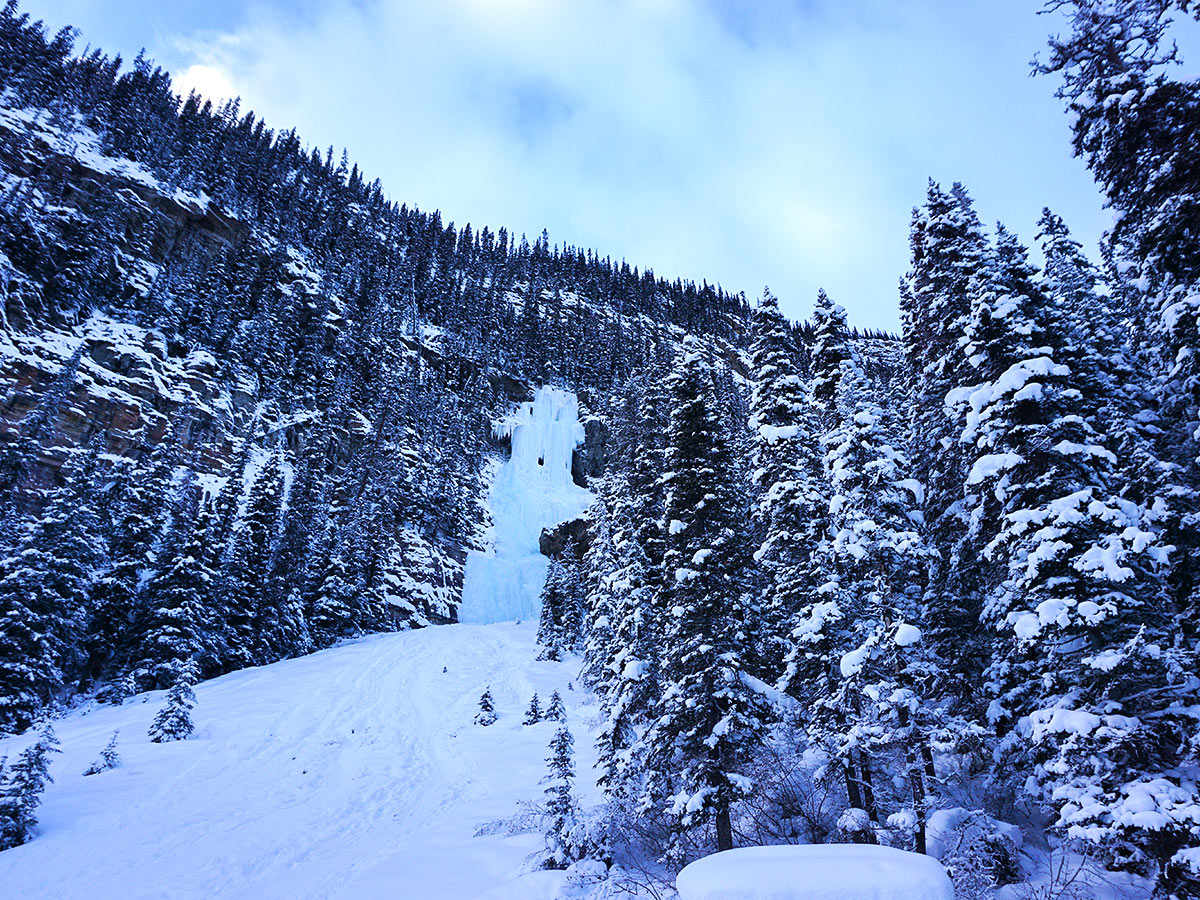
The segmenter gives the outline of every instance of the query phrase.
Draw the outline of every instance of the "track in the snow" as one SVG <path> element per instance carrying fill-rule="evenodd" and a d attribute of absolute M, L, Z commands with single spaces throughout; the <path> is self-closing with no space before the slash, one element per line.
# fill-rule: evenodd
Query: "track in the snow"
<path fill-rule="evenodd" d="M 121 708 L 100 707 L 55 723 L 64 751 L 51 762 L 56 783 L 48 789 L 41 812 L 41 835 L 23 847 L 0 853 L 0 897 L 105 900 L 109 898 L 472 898 L 519 875 L 525 858 L 541 846 L 538 835 L 474 837 L 479 824 L 514 814 L 519 802 L 539 798 L 552 725 L 520 726 L 530 695 L 559 689 L 569 705 L 583 779 L 590 773 L 591 752 L 583 726 L 589 696 L 566 690 L 576 666 L 535 661 L 534 628 L 529 624 L 439 627 L 363 639 L 309 656 L 229 675 L 198 686 L 194 739 L 165 745 L 150 744 L 145 733 L 163 692 L 131 699 Z M 123 767 L 85 779 L 81 774 L 118 727 Z M 472 724 L 479 696 L 490 685 L 502 718 L 488 729 Z M 0 741 L 0 754 L 14 755 L 29 739 Z"/>

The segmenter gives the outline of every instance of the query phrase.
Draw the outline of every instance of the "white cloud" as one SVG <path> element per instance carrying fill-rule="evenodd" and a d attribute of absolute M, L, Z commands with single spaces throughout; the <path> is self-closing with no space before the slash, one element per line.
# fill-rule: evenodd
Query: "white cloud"
<path fill-rule="evenodd" d="M 217 66 L 198 63 L 173 76 L 173 83 L 177 91 L 183 96 L 187 96 L 190 92 L 194 92 L 212 101 L 217 105 L 238 96 L 239 92 L 229 73 Z"/>

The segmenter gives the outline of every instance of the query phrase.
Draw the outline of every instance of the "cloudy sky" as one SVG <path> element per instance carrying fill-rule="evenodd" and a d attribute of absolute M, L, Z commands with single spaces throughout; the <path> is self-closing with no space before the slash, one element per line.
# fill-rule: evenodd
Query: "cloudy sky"
<path fill-rule="evenodd" d="M 717 282 L 755 298 L 768 283 L 792 316 L 806 318 L 818 287 L 824 286 L 857 325 L 896 328 L 896 281 L 906 268 L 910 209 L 922 200 L 927 179 L 966 183 L 985 222 L 1003 221 L 1030 243 L 1041 207 L 1051 205 L 1091 249 L 1109 217 L 1081 161 L 1071 158 L 1068 128 L 1051 79 L 1030 77 L 1028 62 L 1061 23 L 1038 13 L 1039 0 L 315 0 L 26 0 L 21 7 L 53 27 L 78 25 L 85 41 L 131 58 L 141 47 L 176 75 L 177 84 L 216 96 L 238 96 L 276 128 L 294 127 L 312 144 L 342 148 L 396 200 L 443 212 L 443 220 L 537 234 L 547 227 L 552 241 L 587 246 L 666 276 Z"/>

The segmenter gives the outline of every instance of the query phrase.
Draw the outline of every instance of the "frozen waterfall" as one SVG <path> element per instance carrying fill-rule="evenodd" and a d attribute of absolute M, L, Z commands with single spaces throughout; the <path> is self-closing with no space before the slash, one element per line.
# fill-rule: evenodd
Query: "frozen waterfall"
<path fill-rule="evenodd" d="M 578 403 L 575 394 L 547 386 L 538 390 L 532 402 L 522 403 L 514 415 L 496 425 L 496 433 L 511 435 L 512 457 L 499 468 L 487 499 L 492 521 L 492 551 L 467 556 L 459 621 L 469 623 L 486 623 L 535 618 L 539 611 L 540 599 L 549 561 L 538 551 L 541 530 L 578 517 L 594 502 L 594 495 L 574 483 L 571 473 L 572 452 L 584 440 L 584 431 L 578 417 Z"/>

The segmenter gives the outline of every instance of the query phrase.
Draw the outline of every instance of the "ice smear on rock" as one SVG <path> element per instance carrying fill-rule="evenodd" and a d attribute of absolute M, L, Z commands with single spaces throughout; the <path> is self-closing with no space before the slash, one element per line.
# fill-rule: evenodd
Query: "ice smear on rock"
<path fill-rule="evenodd" d="M 512 456 L 498 471 L 487 501 L 493 524 L 493 551 L 470 554 L 466 562 L 462 602 L 458 620 L 469 623 L 489 623 L 532 618 L 539 613 L 540 595 L 546 577 L 548 561 L 538 550 L 542 530 L 579 517 L 595 501 L 592 494 L 572 481 L 571 463 L 574 450 L 585 438 L 578 414 L 578 403 L 575 394 L 546 386 L 538 390 L 533 401 L 521 404 L 516 413 L 496 426 L 497 433 L 511 435 Z"/>
<path fill-rule="evenodd" d="M 739 848 L 705 857 L 686 867 L 676 879 L 680 900 L 953 900 L 953 887 L 941 863 L 927 856 L 878 845 L 828 844 Z"/>

